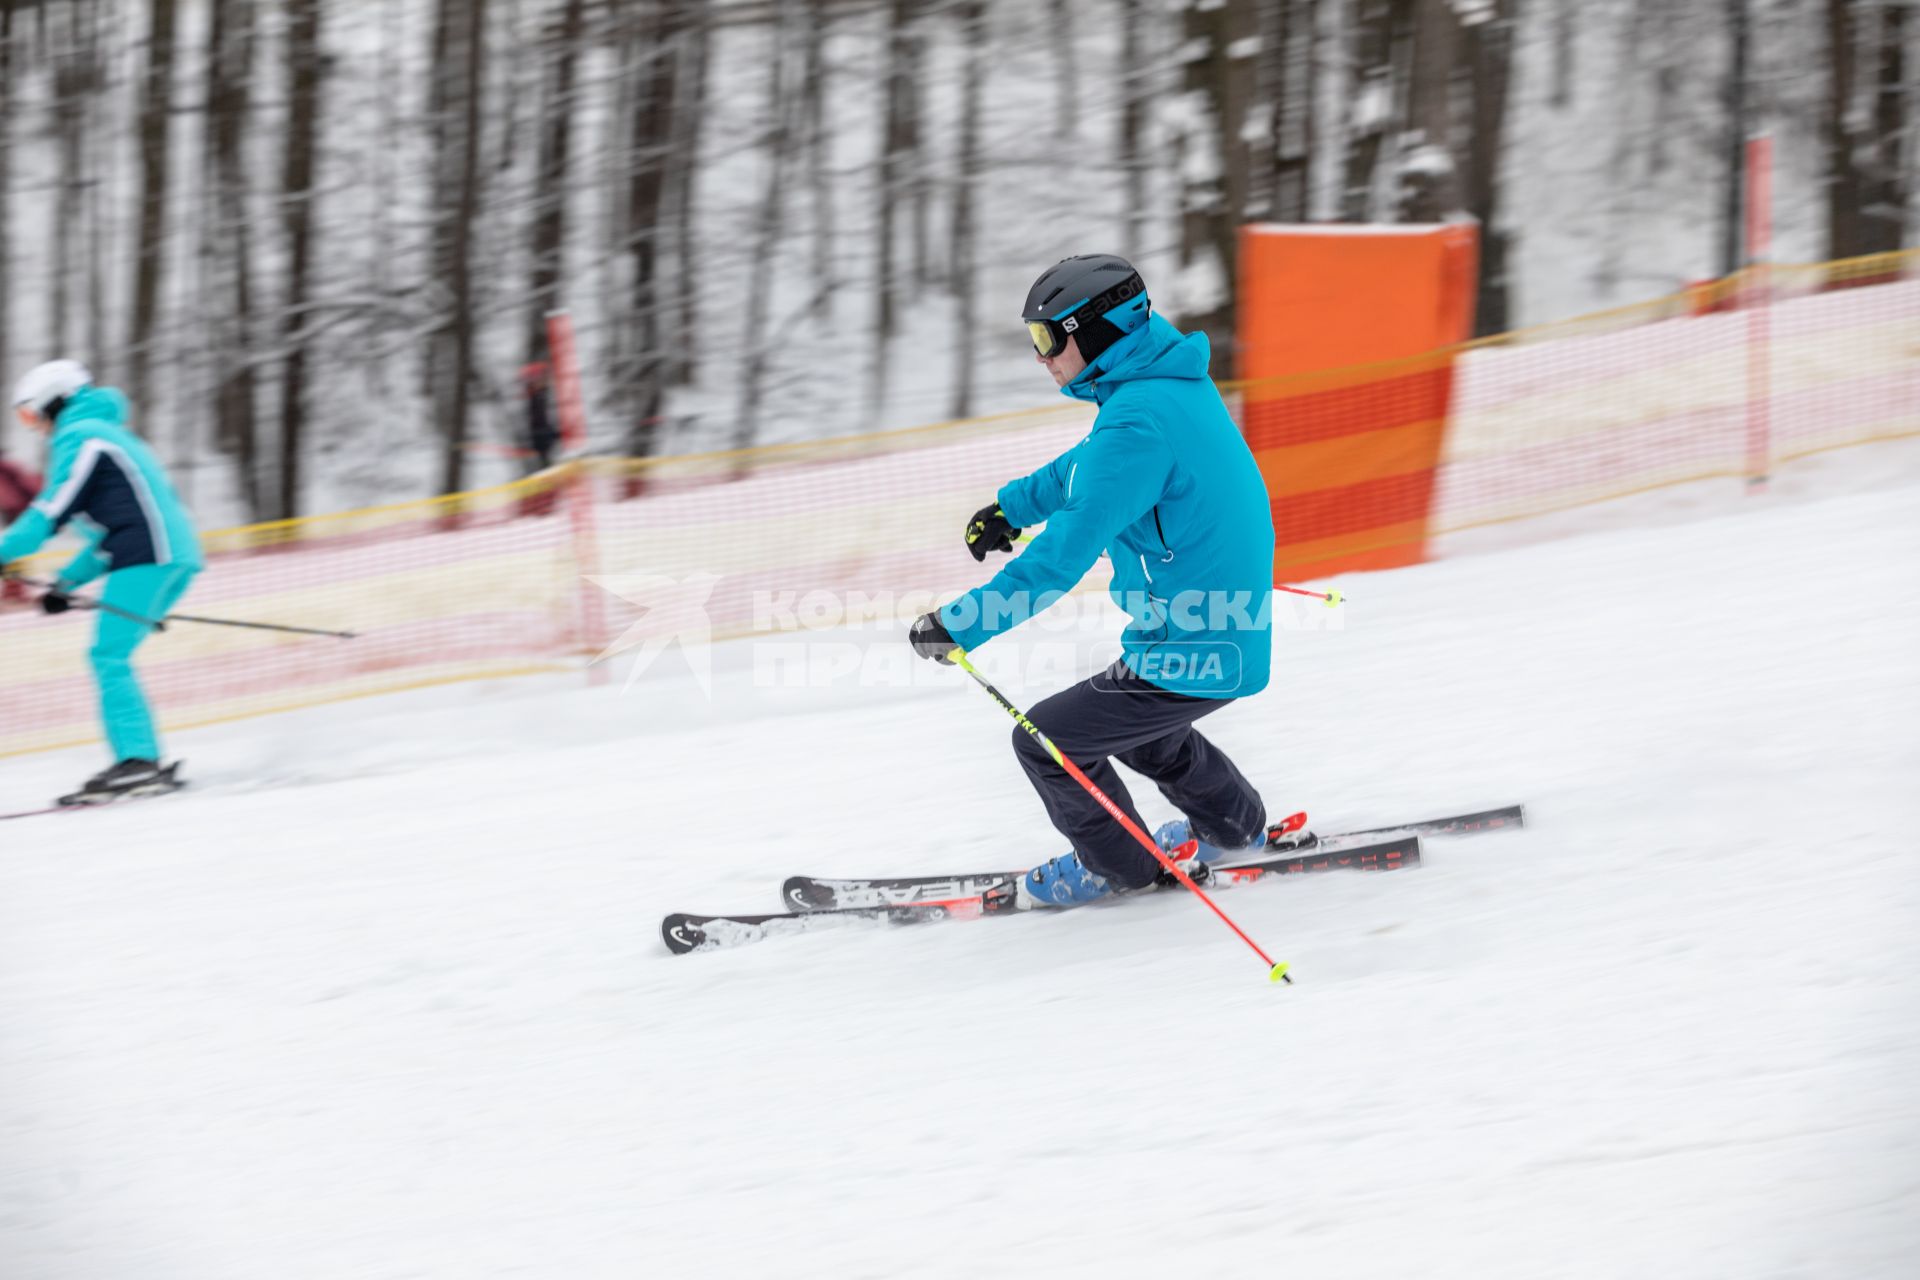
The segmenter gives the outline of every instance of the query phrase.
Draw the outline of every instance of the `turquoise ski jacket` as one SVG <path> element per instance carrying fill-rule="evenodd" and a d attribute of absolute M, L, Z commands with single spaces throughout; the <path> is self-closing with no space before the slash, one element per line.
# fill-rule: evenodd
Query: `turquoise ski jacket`
<path fill-rule="evenodd" d="M 32 554 L 71 519 L 85 528 L 86 546 L 57 576 L 69 586 L 79 586 L 104 572 L 141 565 L 176 565 L 197 570 L 204 564 L 194 522 L 149 446 L 127 428 L 129 403 L 118 390 L 88 386 L 73 395 L 61 409 L 52 433 L 48 477 L 40 494 L 0 540 L 0 565 Z"/>
<path fill-rule="evenodd" d="M 1062 391 L 1100 406 L 1092 430 L 1082 441 L 1043 467 L 1002 487 L 996 499 L 1010 521 L 1021 528 L 1045 522 L 1045 528 L 989 582 L 941 608 L 940 617 L 957 644 L 969 651 L 1026 620 L 1075 586 L 1103 553 L 1112 563 L 1111 596 L 1131 618 L 1123 636 L 1123 660 L 1138 676 L 1172 692 L 1207 698 L 1243 697 L 1263 689 L 1270 678 L 1274 533 L 1268 494 L 1258 466 L 1208 374 L 1210 346 L 1205 334 L 1184 335 L 1157 314 L 1145 326 L 1117 341 Z"/>

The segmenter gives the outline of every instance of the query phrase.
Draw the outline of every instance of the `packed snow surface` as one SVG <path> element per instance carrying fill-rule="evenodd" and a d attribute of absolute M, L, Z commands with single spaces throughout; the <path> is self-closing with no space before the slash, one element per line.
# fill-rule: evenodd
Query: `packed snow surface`
<path fill-rule="evenodd" d="M 118 809 L 0 823 L 0 1275 L 32 1280 L 721 1276 L 1898 1277 L 1920 1256 L 1919 886 L 1911 843 L 1919 824 L 1920 489 L 1902 488 L 1546 544 L 1348 580 L 1345 623 L 1279 633 L 1274 688 L 1205 722 L 1283 812 L 1305 807 L 1322 830 L 1526 801 L 1527 831 L 1428 841 L 1419 870 L 1295 878 L 1223 893 L 1221 902 L 1299 978 L 1285 989 L 1198 904 L 1176 893 L 1062 914 L 906 929 L 851 928 L 676 959 L 657 936 L 665 911 L 774 910 L 783 875 L 991 869 L 1060 851 L 1007 748 L 1008 720 L 959 674 L 920 664 L 910 680 L 767 688 L 740 646 L 720 646 L 709 697 L 671 654 L 630 687 L 535 681 L 462 687 L 175 735 L 195 790 Z M 33 806 L 99 766 L 89 751 L 0 765 L 0 810 Z M 1022 679 L 1020 641 L 988 647 L 1009 695 L 1031 704 L 1060 679 Z"/>

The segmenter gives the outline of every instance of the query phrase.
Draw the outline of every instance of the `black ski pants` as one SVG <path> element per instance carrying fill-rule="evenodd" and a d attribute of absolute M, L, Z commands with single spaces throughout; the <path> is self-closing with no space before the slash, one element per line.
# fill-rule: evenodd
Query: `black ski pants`
<path fill-rule="evenodd" d="M 1114 765 L 1115 760 L 1147 778 L 1188 818 L 1194 834 L 1206 842 L 1231 849 L 1249 844 L 1263 831 L 1266 819 L 1262 799 L 1228 757 L 1192 727 L 1195 722 L 1231 701 L 1190 697 L 1158 688 L 1118 661 L 1113 666 L 1040 702 L 1030 712 L 1030 720 L 1146 833 L 1150 835 Z M 1014 749 L 1056 828 L 1067 838 L 1085 866 L 1122 887 L 1139 888 L 1153 881 L 1161 866 L 1023 727 L 1014 727 Z"/>

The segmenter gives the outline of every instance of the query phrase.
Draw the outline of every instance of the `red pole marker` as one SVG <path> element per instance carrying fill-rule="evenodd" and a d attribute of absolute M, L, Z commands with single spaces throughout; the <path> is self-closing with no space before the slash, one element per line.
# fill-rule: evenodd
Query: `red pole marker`
<path fill-rule="evenodd" d="M 1282 585 L 1276 585 L 1275 590 L 1301 595 L 1322 600 L 1330 607 L 1337 606 L 1343 602 L 1344 598 L 1343 594 L 1337 590 L 1330 592 L 1322 592 Z"/>

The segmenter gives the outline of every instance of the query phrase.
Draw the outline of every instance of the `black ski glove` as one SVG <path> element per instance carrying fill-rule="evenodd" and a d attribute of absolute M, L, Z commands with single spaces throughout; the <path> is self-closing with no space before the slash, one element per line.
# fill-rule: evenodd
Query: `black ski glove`
<path fill-rule="evenodd" d="M 56 615 L 67 611 L 73 606 L 68 591 L 57 585 L 47 589 L 40 599 L 39 604 L 43 612 L 49 615 Z"/>
<path fill-rule="evenodd" d="M 1020 535 L 1021 529 L 1010 524 L 998 504 L 990 504 L 974 514 L 966 526 L 965 540 L 969 551 L 977 562 L 983 562 L 987 551 L 1012 552 L 1014 540 Z"/>
<path fill-rule="evenodd" d="M 937 613 L 929 613 L 916 620 L 910 631 L 910 640 L 917 654 L 945 665 L 953 665 L 950 653 L 957 647 L 953 638 L 938 618 Z"/>

